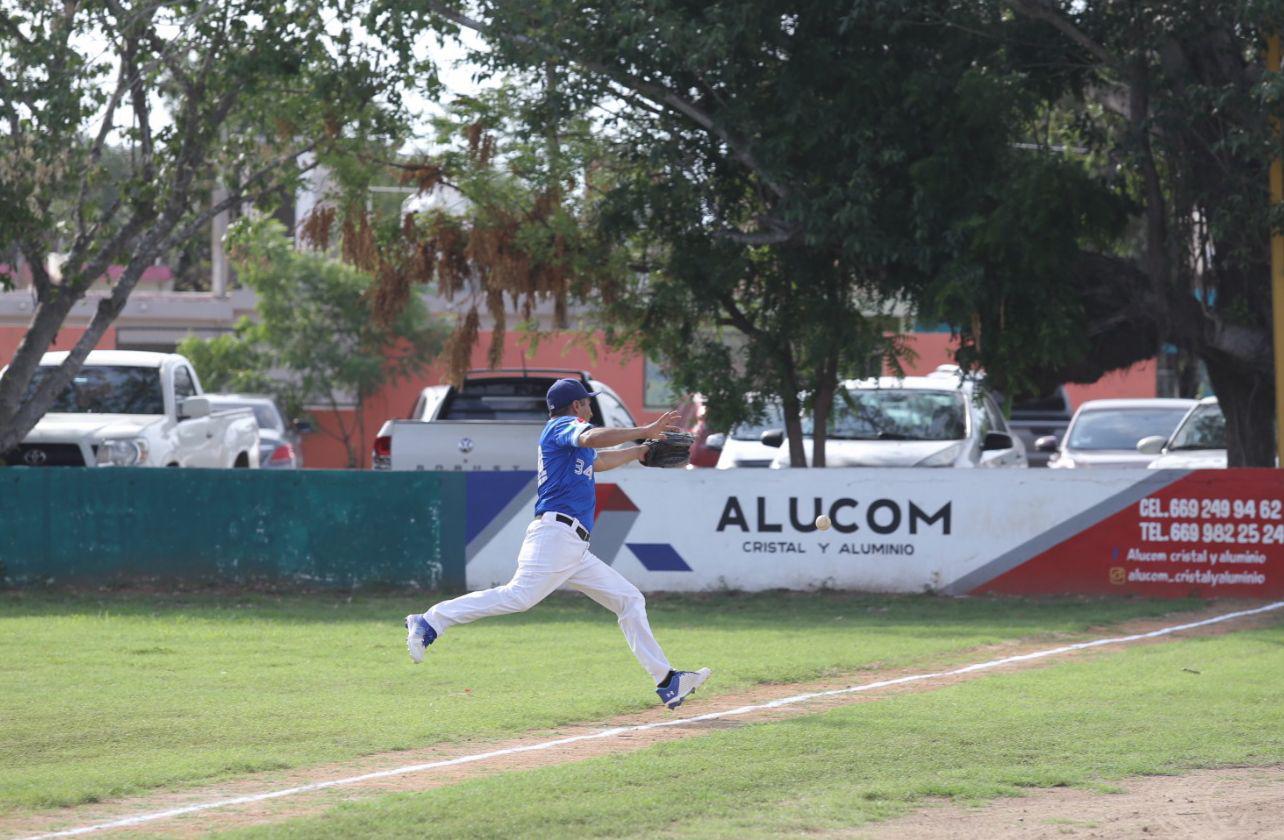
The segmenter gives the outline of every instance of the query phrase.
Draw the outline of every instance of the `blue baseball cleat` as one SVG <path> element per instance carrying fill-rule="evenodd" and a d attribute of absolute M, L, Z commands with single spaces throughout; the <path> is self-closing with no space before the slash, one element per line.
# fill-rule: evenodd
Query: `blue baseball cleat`
<path fill-rule="evenodd" d="M 675 671 L 668 681 L 655 690 L 663 703 L 670 709 L 676 709 L 690 695 L 711 676 L 711 669 L 703 668 L 696 671 Z"/>
<path fill-rule="evenodd" d="M 422 661 L 426 647 L 432 644 L 437 637 L 437 633 L 421 614 L 414 614 L 406 616 L 405 623 L 407 630 L 407 646 L 412 662 L 417 664 Z"/>

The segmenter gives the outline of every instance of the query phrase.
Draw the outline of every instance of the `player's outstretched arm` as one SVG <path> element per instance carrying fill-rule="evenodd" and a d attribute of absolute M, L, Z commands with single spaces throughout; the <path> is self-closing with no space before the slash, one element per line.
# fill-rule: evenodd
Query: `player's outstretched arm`
<path fill-rule="evenodd" d="M 681 431 L 677 424 L 680 416 L 677 411 L 670 411 L 652 423 L 641 427 L 625 428 L 594 428 L 583 433 L 578 440 L 578 446 L 597 449 L 607 448 L 640 439 L 652 440 L 661 437 L 665 431 Z"/>
<path fill-rule="evenodd" d="M 647 450 L 646 446 L 639 445 L 620 449 L 610 449 L 599 452 L 594 462 L 594 472 L 600 472 L 618 467 L 639 460 Z"/>

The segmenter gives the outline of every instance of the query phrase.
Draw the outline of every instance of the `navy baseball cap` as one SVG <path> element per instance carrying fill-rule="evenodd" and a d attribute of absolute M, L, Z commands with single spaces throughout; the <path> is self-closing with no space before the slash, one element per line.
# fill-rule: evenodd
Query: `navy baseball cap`
<path fill-rule="evenodd" d="M 601 392 L 589 392 L 584 386 L 580 380 L 567 378 L 556 381 L 549 389 L 546 396 L 547 407 L 550 412 L 560 409 L 578 400 L 596 396 Z"/>

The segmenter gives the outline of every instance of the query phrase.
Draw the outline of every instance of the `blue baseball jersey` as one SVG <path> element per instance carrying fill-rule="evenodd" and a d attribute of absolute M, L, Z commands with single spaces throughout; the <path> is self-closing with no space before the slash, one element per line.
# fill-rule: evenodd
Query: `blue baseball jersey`
<path fill-rule="evenodd" d="M 587 530 L 592 531 L 596 502 L 593 468 L 597 455 L 596 449 L 576 445 L 579 436 L 593 427 L 573 416 L 563 416 L 550 419 L 540 437 L 537 466 L 537 501 L 535 511 L 536 516 L 552 511 L 575 517 Z"/>

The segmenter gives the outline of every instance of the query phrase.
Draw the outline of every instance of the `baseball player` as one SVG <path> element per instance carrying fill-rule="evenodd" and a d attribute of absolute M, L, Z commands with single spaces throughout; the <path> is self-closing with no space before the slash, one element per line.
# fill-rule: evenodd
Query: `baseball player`
<path fill-rule="evenodd" d="M 673 431 L 678 412 L 669 412 L 649 425 L 633 428 L 595 428 L 590 425 L 592 394 L 576 379 L 561 379 L 548 389 L 546 401 L 550 417 L 539 440 L 536 517 L 526 530 L 514 576 L 507 584 L 436 604 L 425 613 L 406 616 L 407 645 L 412 662 L 420 663 L 427 647 L 451 627 L 491 616 L 527 611 L 562 585 L 581 592 L 614 612 L 631 651 L 656 682 L 659 699 L 672 710 L 677 707 L 711 675 L 708 667 L 695 671 L 674 671 L 650 629 L 642 593 L 619 573 L 592 554 L 589 543 L 596 507 L 595 474 L 635 461 L 654 466 L 673 466 L 672 452 L 655 457 Z M 597 451 L 644 438 L 648 444 Z M 677 460 L 684 464 L 689 453 L 683 452 Z"/>

